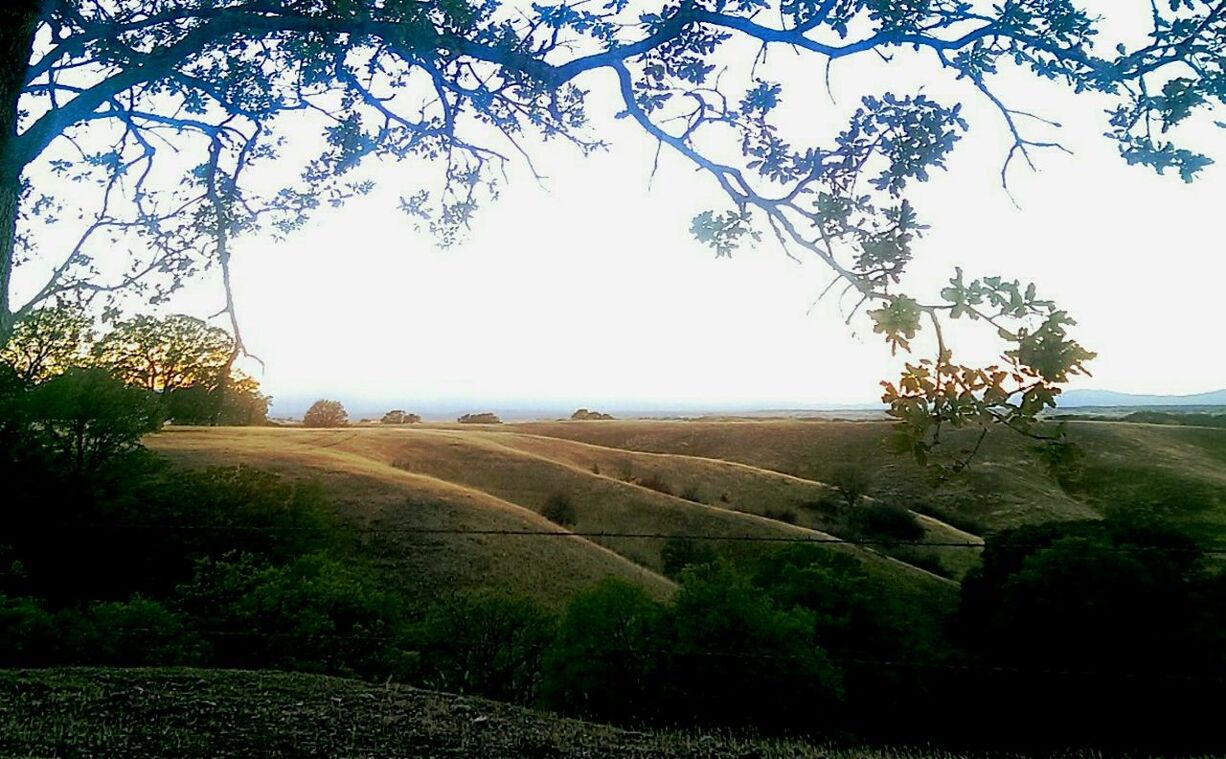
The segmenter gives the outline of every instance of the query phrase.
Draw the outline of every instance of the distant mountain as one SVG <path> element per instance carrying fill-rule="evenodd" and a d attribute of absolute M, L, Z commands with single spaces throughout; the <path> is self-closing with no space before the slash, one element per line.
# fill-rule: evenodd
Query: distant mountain
<path fill-rule="evenodd" d="M 1226 406 L 1226 389 L 1188 395 L 1159 395 L 1133 394 L 1104 390 L 1072 390 L 1064 392 L 1059 398 L 1059 408 L 1094 407 L 1139 407 L 1172 406 L 1184 407 L 1195 406 Z"/>

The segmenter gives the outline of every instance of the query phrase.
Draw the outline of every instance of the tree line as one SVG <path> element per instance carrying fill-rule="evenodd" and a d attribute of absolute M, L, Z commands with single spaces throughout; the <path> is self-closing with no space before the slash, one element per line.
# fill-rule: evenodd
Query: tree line
<path fill-rule="evenodd" d="M 63 393 L 102 382 L 98 375 L 104 374 L 127 387 L 141 390 L 153 398 L 163 420 L 180 424 L 205 425 L 250 425 L 266 423 L 271 398 L 261 393 L 258 381 L 234 367 L 237 354 L 234 338 L 223 329 L 191 316 L 177 314 L 163 317 L 140 315 L 116 322 L 105 334 L 96 333 L 94 320 L 83 310 L 68 305 L 38 309 L 17 323 L 11 339 L 0 352 L 0 361 L 11 382 L 31 389 L 47 384 Z"/>

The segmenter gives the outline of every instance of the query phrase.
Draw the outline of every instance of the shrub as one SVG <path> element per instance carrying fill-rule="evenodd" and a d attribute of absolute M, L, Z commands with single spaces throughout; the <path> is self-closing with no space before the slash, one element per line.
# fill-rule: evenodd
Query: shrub
<path fill-rule="evenodd" d="M 798 520 L 798 515 L 794 510 L 786 509 L 777 510 L 768 508 L 764 512 L 764 516 L 770 519 L 785 522 L 791 524 L 796 524 Z"/>
<path fill-rule="evenodd" d="M 482 413 L 471 413 L 460 416 L 457 420 L 458 423 L 465 424 L 502 424 L 501 419 L 495 414 L 491 412 L 486 412 Z"/>
<path fill-rule="evenodd" d="M 193 631 L 185 618 L 157 601 L 135 597 L 125 602 L 108 602 L 93 604 L 80 613 L 60 613 L 57 620 L 63 640 L 62 658 L 65 663 L 94 664 L 113 666 L 178 666 L 198 664 L 204 660 L 207 649 L 202 639 Z"/>
<path fill-rule="evenodd" d="M 905 541 L 916 541 L 923 537 L 924 530 L 915 514 L 903 507 L 896 504 L 885 502 L 873 502 L 856 507 L 848 517 L 848 523 L 856 533 L 870 537 L 879 537 Z"/>
<path fill-rule="evenodd" d="M 577 514 L 573 503 L 569 497 L 564 494 L 552 494 L 546 501 L 541 512 L 542 516 L 559 526 L 572 527 L 577 523 Z"/>
<path fill-rule="evenodd" d="M 692 566 L 713 563 L 717 558 L 714 549 L 707 541 L 701 541 L 690 538 L 672 537 L 667 539 L 661 551 L 661 559 L 665 575 L 672 578 L 677 578 L 685 568 Z"/>
<path fill-rule="evenodd" d="M 588 592 L 573 598 L 560 622 L 557 635 L 544 656 L 541 690 L 543 701 L 554 708 L 582 715 L 615 720 L 655 717 L 655 701 L 661 685 L 655 675 L 652 651 L 660 648 L 659 628 L 665 609 L 638 587 L 616 579 L 607 579 Z"/>
<path fill-rule="evenodd" d="M 670 485 L 657 473 L 652 473 L 645 478 L 637 480 L 637 484 L 645 488 L 667 495 L 673 495 L 673 491 Z"/>
<path fill-rule="evenodd" d="M 833 471 L 830 484 L 837 489 L 844 502 L 848 508 L 854 507 L 867 492 L 871 484 L 871 479 L 866 469 L 859 465 L 847 464 L 838 467 Z"/>
<path fill-rule="evenodd" d="M 663 662 L 662 687 L 666 695 L 660 711 L 674 719 L 724 725 L 746 725 L 770 729 L 833 722 L 831 710 L 841 699 L 840 673 L 815 640 L 816 619 L 812 611 L 796 606 L 781 607 L 752 584 L 749 578 L 726 564 L 716 563 L 688 569 L 682 575 L 682 589 L 667 615 L 670 649 Z"/>
<path fill-rule="evenodd" d="M 680 497 L 686 500 L 697 503 L 703 503 L 698 486 L 692 484 L 687 486 L 680 492 Z"/>
<path fill-rule="evenodd" d="M 302 424 L 307 427 L 322 428 L 342 427 L 348 425 L 348 415 L 342 404 L 338 401 L 321 399 L 314 402 L 304 415 Z"/>
<path fill-rule="evenodd" d="M 161 411 L 155 396 L 144 390 L 127 386 L 103 369 L 71 369 L 37 386 L 25 397 L 24 414 L 36 441 L 60 467 L 76 475 L 93 475 L 113 460 L 139 449 L 141 436 L 161 428 Z"/>
<path fill-rule="evenodd" d="M 539 683 L 541 658 L 554 633 L 554 619 L 531 600 L 485 592 L 455 597 L 434 605 L 422 621 L 413 628 L 411 639 L 420 654 L 420 681 L 427 687 L 454 692 L 471 693 L 498 700 L 524 704 L 533 704 Z"/>
<path fill-rule="evenodd" d="M 318 554 L 301 557 L 286 565 L 273 565 L 249 554 L 231 555 L 221 560 L 202 559 L 191 582 L 180 587 L 177 594 L 180 607 L 199 619 L 204 630 L 221 633 L 211 641 L 219 666 L 287 669 L 345 675 L 402 676 L 408 672 L 403 611 L 398 599 L 382 587 L 377 578 L 364 566 Z"/>

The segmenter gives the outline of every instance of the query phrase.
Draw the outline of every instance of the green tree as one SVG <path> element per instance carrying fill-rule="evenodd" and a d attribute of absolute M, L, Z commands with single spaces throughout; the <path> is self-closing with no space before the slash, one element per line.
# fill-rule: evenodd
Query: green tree
<path fill-rule="evenodd" d="M 559 624 L 558 633 L 543 662 L 542 697 L 546 703 L 564 711 L 609 719 L 650 718 L 656 716 L 660 683 L 655 651 L 661 645 L 660 633 L 666 609 L 647 595 L 642 589 L 614 579 L 609 579 L 572 600 Z"/>
<path fill-rule="evenodd" d="M 309 427 L 341 427 L 348 425 L 348 415 L 342 404 L 338 401 L 322 399 L 315 401 L 303 416 L 303 425 Z"/>
<path fill-rule="evenodd" d="M 454 596 L 433 605 L 412 633 L 412 639 L 421 657 L 423 682 L 429 687 L 447 691 L 477 694 L 498 700 L 526 704 L 533 704 L 539 683 L 541 658 L 553 635 L 555 619 L 531 600 L 486 592 Z"/>
<path fill-rule="evenodd" d="M 111 460 L 139 449 L 142 436 L 160 429 L 162 419 L 160 406 L 151 394 L 141 389 L 128 386 L 102 369 L 95 368 L 69 370 L 37 386 L 24 399 L 25 410 L 36 438 L 52 457 L 69 471 L 78 475 L 94 473 Z"/>

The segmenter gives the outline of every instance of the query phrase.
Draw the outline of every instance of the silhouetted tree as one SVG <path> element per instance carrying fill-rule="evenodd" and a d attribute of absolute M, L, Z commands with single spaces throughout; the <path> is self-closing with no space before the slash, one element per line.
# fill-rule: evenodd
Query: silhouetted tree
<path fill-rule="evenodd" d="M 923 93 L 864 92 L 841 130 L 824 123 L 800 129 L 778 128 L 782 104 L 813 102 L 813 92 L 786 92 L 758 53 L 787 48 L 811 61 L 810 71 L 844 58 L 903 67 L 930 53 L 943 64 L 935 76 L 965 82 L 967 92 L 995 110 L 1009 140 L 1002 148 L 1002 184 L 1013 161 L 1059 145 L 1047 132 L 1058 127 L 1015 104 L 1012 83 L 1042 77 L 1109 102 L 1106 134 L 1127 161 L 1193 179 L 1211 160 L 1175 142 L 1176 127 L 1201 121 L 1226 98 L 1226 25 L 1220 3 L 1200 0 L 1152 4 L 1153 23 L 1110 48 L 1097 46 L 1113 14 L 1093 15 L 1070 0 L 1016 0 L 983 7 L 958 0 L 820 0 L 725 2 L 686 0 L 645 7 L 619 0 L 596 7 L 543 5 L 512 14 L 501 3 L 238 0 L 223 4 L 168 0 L 153 7 L 143 0 L 10 0 L 0 10 L 0 345 L 7 344 L 17 319 L 60 295 L 91 301 L 138 288 L 157 301 L 207 266 L 218 267 L 236 345 L 242 346 L 230 285 L 232 237 L 266 228 L 284 234 L 301 227 L 311 212 L 368 192 L 373 184 L 356 171 L 370 160 L 432 159 L 436 171 L 400 200 L 409 217 L 450 244 L 497 188 L 508 159 L 531 135 L 564 140 L 584 154 L 606 146 L 586 117 L 588 94 L 575 81 L 597 71 L 616 84 L 620 113 L 628 123 L 705 174 L 727 200 L 694 216 L 692 234 L 721 257 L 768 231 L 791 255 L 819 260 L 852 294 L 892 350 L 907 350 L 923 328 L 939 343 L 927 363 L 913 362 L 884 395 L 899 426 L 899 448 L 927 461 L 942 424 L 1004 426 L 1041 436 L 1034 423 L 1068 379 L 1092 356 L 1069 336 L 1070 316 L 1025 283 L 997 277 L 972 278 L 958 270 L 936 300 L 920 299 L 901 288 L 924 224 L 905 193 L 942 167 L 967 129 L 959 103 L 939 101 Z M 959 366 L 938 328 L 945 319 L 974 318 L 1003 343 L 1000 365 Z M 88 206 L 76 241 L 63 256 L 39 245 L 59 206 Z M 39 258 L 46 280 L 27 284 L 28 301 L 14 302 L 13 269 L 27 258 Z M 290 129 L 298 146 L 309 128 L 321 148 L 294 165 L 283 147 Z M 92 186 L 97 203 L 80 203 L 81 188 Z"/>
<path fill-rule="evenodd" d="M 305 413 L 303 419 L 303 425 L 309 427 L 340 427 L 348 424 L 348 415 L 342 404 L 338 401 L 322 399 L 313 403 Z"/>
<path fill-rule="evenodd" d="M 187 315 L 173 315 L 161 319 L 149 316 L 138 316 L 120 323 L 97 342 L 93 349 L 95 361 L 129 384 L 162 393 L 192 385 L 215 387 L 222 373 L 228 370 L 233 344 L 229 335 L 223 330 Z"/>
<path fill-rule="evenodd" d="M 50 306 L 32 311 L 16 323 L 12 336 L 0 352 L 0 362 L 8 364 L 23 382 L 38 382 L 64 372 L 70 367 L 83 366 L 89 361 L 88 352 L 93 339 L 92 323 L 81 309 L 70 306 Z"/>

